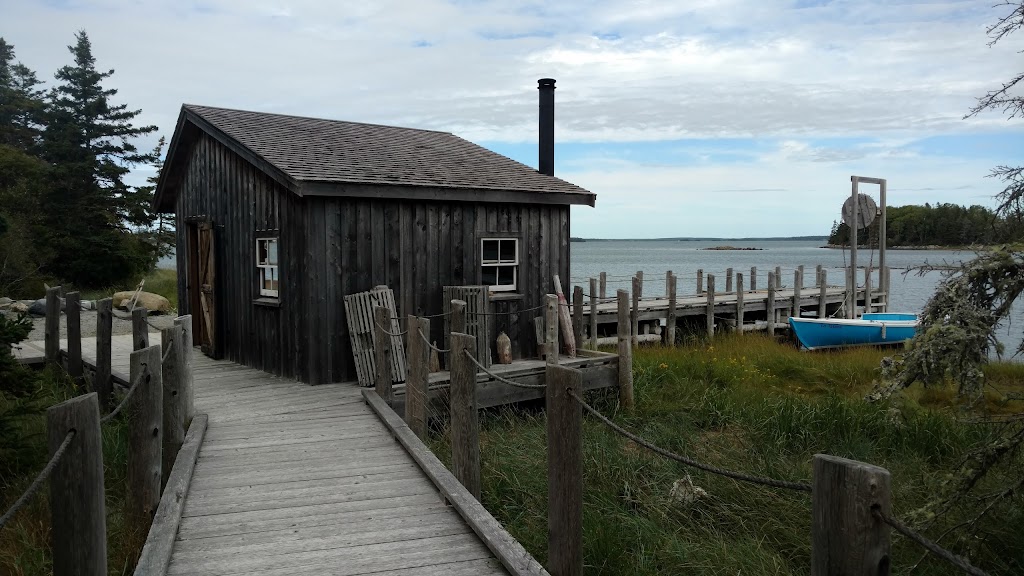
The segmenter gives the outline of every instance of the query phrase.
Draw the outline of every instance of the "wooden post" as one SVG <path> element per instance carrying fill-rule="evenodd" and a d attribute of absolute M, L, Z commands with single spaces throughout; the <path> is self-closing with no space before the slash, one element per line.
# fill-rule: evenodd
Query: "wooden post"
<path fill-rule="evenodd" d="M 384 327 L 390 328 L 392 324 L 390 310 L 382 306 L 374 306 L 374 353 L 375 375 L 374 380 L 376 393 L 390 406 L 393 402 L 393 378 L 391 368 L 391 357 L 392 353 L 391 338 Z M 456 317 L 453 300 L 453 308 L 451 318 L 453 325 Z"/>
<path fill-rule="evenodd" d="M 134 350 L 141 350 L 149 347 L 149 328 L 147 321 L 148 312 L 146 308 L 142 307 L 136 307 L 132 312 L 132 321 Z"/>
<path fill-rule="evenodd" d="M 184 424 L 187 431 L 195 415 L 192 362 L 194 350 L 192 316 L 190 314 L 177 317 L 173 321 L 175 325 L 180 325 L 182 329 L 182 353 L 178 355 L 179 367 L 182 377 L 180 384 L 180 393 L 183 397 Z"/>
<path fill-rule="evenodd" d="M 603 299 L 606 298 L 606 293 L 607 277 L 606 272 L 601 271 L 599 275 L 599 298 Z"/>
<path fill-rule="evenodd" d="M 742 334 L 744 321 L 744 288 L 743 273 L 736 273 L 736 293 L 737 297 L 736 306 L 736 331 Z"/>
<path fill-rule="evenodd" d="M 573 332 L 577 350 L 583 347 L 583 308 L 583 287 L 576 285 L 573 290 Z"/>
<path fill-rule="evenodd" d="M 452 467 L 454 475 L 478 501 L 481 497 L 479 427 L 476 388 L 476 368 L 463 352 L 476 350 L 475 337 L 459 333 L 451 333 L 450 348 L 452 352 L 450 371 L 450 394 Z"/>
<path fill-rule="evenodd" d="M 766 308 L 767 332 L 769 336 L 774 336 L 775 328 L 775 306 L 776 284 L 776 277 L 774 272 L 768 272 L 768 292 L 766 300 Z"/>
<path fill-rule="evenodd" d="M 889 304 L 891 300 L 891 267 L 884 267 L 884 284 L 885 300 L 885 304 L 883 308 L 883 312 L 889 312 Z"/>
<path fill-rule="evenodd" d="M 668 292 L 669 302 L 666 323 L 666 343 L 670 346 L 675 346 L 676 341 L 677 287 L 677 278 L 674 274 L 669 277 Z"/>
<path fill-rule="evenodd" d="M 707 305 L 706 314 L 707 334 L 709 338 L 713 338 L 714 334 L 715 326 L 714 310 L 715 304 L 715 276 L 709 273 L 707 280 Z"/>
<path fill-rule="evenodd" d="M 590 348 L 595 351 L 598 347 L 597 340 L 598 336 L 597 319 L 597 313 L 598 303 L 596 289 L 596 279 L 590 277 L 589 282 L 590 305 L 589 324 Z"/>
<path fill-rule="evenodd" d="M 558 302 L 557 295 L 548 293 L 545 297 L 545 339 L 546 347 L 545 358 L 548 363 L 558 363 Z"/>
<path fill-rule="evenodd" d="M 874 465 L 829 455 L 816 454 L 813 460 L 812 518 L 812 576 L 823 576 L 836 574 L 851 575 L 888 575 L 890 571 L 890 527 L 874 515 L 873 510 L 877 509 L 887 515 L 891 513 L 890 474 L 888 470 Z"/>
<path fill-rule="evenodd" d="M 162 403 L 163 398 L 161 348 L 155 345 L 130 353 L 130 379 L 132 383 L 139 382 L 138 388 L 130 399 L 127 407 L 130 418 L 129 422 L 127 519 L 129 526 L 140 534 L 146 534 L 159 503 L 161 492 L 161 455 L 163 426 Z"/>
<path fill-rule="evenodd" d="M 51 535 L 53 570 L 55 576 L 77 575 L 90 576 L 107 576 L 106 516 L 105 509 L 104 472 L 98 398 L 95 393 L 88 393 L 47 408 L 47 435 L 49 454 L 51 458 L 71 430 L 76 431 L 68 447 L 50 475 L 49 507 L 51 516 Z"/>
<path fill-rule="evenodd" d="M 163 428 L 161 482 L 161 491 L 166 485 L 176 458 L 183 443 L 187 429 L 185 423 L 185 409 L 181 392 L 181 384 L 184 376 L 181 372 L 182 364 L 179 357 L 183 352 L 183 332 L 180 324 L 161 330 L 161 345 L 166 355 L 162 360 L 162 416 Z"/>
<path fill-rule="evenodd" d="M 704 293 L 704 278 L 703 269 L 697 269 L 697 295 L 700 295 Z"/>
<path fill-rule="evenodd" d="M 729 267 L 726 271 L 726 280 L 725 293 L 731 293 L 733 290 L 733 268 Z"/>
<path fill-rule="evenodd" d="M 407 351 L 408 357 L 405 396 L 405 421 L 415 434 L 422 439 L 426 439 L 427 433 L 426 404 L 428 400 L 428 373 L 429 345 L 426 340 L 419 335 L 419 330 L 425 335 L 429 335 L 430 325 L 429 319 L 409 315 L 407 325 Z"/>
<path fill-rule="evenodd" d="M 105 412 L 110 408 L 112 389 L 111 373 L 112 349 L 112 298 L 104 298 L 96 302 L 97 310 L 96 368 L 94 374 L 93 389 L 97 394 L 100 409 Z"/>
<path fill-rule="evenodd" d="M 449 320 L 449 333 L 466 333 L 466 312 L 467 303 L 462 300 L 454 299 L 450 301 L 451 313 Z M 451 359 L 451 353 L 448 353 L 446 365 L 450 370 L 452 364 Z M 447 348 L 451 349 L 450 344 Z"/>
<path fill-rule="evenodd" d="M 664 294 L 666 298 L 669 297 L 671 290 L 671 283 L 673 275 L 671 270 L 667 270 L 665 274 L 666 277 L 665 280 L 666 281 Z"/>
<path fill-rule="evenodd" d="M 851 267 L 846 267 L 846 287 L 845 291 L 846 309 L 846 318 L 851 319 L 855 318 L 856 306 L 856 278 L 855 273 Z"/>
<path fill-rule="evenodd" d="M 628 295 L 627 291 L 619 289 L 617 293 L 618 319 L 617 327 L 618 343 L 618 378 L 620 405 L 627 408 L 633 406 L 633 385 L 631 331 Z"/>
<path fill-rule="evenodd" d="M 781 288 L 781 267 L 776 265 L 775 270 L 776 292 Z"/>
<path fill-rule="evenodd" d="M 872 303 L 871 276 L 871 268 L 869 265 L 865 270 L 864 285 L 865 283 L 864 292 L 865 306 L 864 313 L 870 313 L 874 311 L 871 305 Z"/>
<path fill-rule="evenodd" d="M 635 277 L 638 281 L 638 287 L 636 291 L 637 299 L 641 299 L 643 291 L 643 271 L 641 270 L 636 273 Z"/>
<path fill-rule="evenodd" d="M 820 264 L 816 265 L 815 287 L 819 287 L 822 283 L 822 276 L 823 266 Z"/>
<path fill-rule="evenodd" d="M 68 293 L 65 298 L 66 306 L 68 366 L 68 373 L 77 383 L 83 379 L 84 371 L 82 358 L 81 335 L 81 304 L 80 295 L 78 291 Z"/>
<path fill-rule="evenodd" d="M 800 316 L 800 306 L 802 283 L 803 283 L 802 274 L 802 265 L 794 271 L 794 283 L 791 316 L 799 318 Z"/>
<path fill-rule="evenodd" d="M 638 340 L 639 322 L 638 318 L 639 314 L 639 303 L 642 286 L 642 281 L 635 275 L 632 280 L 631 312 L 630 319 L 631 347 L 636 348 L 638 344 Z"/>
<path fill-rule="evenodd" d="M 61 286 L 48 288 L 46 291 L 46 307 L 45 330 L 45 358 L 47 363 L 54 363 L 58 361 L 60 346 L 60 324 L 61 302 L 60 296 Z"/>
<path fill-rule="evenodd" d="M 819 285 L 818 318 L 824 318 L 826 315 L 826 309 L 827 305 L 826 301 L 827 281 L 827 270 L 825 269 L 820 270 Z"/>
<path fill-rule="evenodd" d="M 547 348 L 545 322 L 545 315 L 541 315 L 534 318 L 535 339 L 537 344 L 537 358 L 542 359 L 546 358 L 547 354 Z"/>
<path fill-rule="evenodd" d="M 548 490 L 548 571 L 555 576 L 580 576 L 583 569 L 582 525 L 583 462 L 582 457 L 582 407 L 568 393 L 583 394 L 583 372 L 565 367 L 548 365 L 546 371 L 546 399 Z"/>
<path fill-rule="evenodd" d="M 756 291 L 757 277 L 757 267 L 755 266 L 750 268 L 749 289 L 752 291 Z"/>

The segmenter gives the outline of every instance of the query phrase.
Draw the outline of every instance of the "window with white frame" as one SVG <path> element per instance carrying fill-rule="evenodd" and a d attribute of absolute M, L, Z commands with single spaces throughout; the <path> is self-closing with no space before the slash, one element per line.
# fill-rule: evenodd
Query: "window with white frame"
<path fill-rule="evenodd" d="M 278 259 L 278 238 L 273 237 L 257 238 L 256 243 L 257 264 L 260 296 L 277 298 L 279 294 L 279 280 L 280 282 Z"/>
<path fill-rule="evenodd" d="M 488 286 L 491 292 L 516 290 L 517 284 L 518 260 L 518 239 L 512 238 L 486 238 L 481 240 L 481 283 Z"/>

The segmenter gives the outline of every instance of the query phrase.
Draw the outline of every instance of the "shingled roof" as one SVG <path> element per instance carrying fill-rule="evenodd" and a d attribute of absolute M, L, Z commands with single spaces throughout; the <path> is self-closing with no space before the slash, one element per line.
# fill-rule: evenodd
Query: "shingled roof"
<path fill-rule="evenodd" d="M 542 174 L 530 167 L 449 133 L 436 131 L 190 105 L 183 105 L 175 135 L 168 152 L 168 171 L 174 169 L 175 160 L 181 163 L 182 134 L 194 127 L 212 134 L 237 152 L 273 175 L 299 195 L 344 195 L 356 185 L 366 194 L 367 187 L 390 190 L 386 197 L 417 197 L 427 193 L 435 200 L 440 190 L 459 191 L 458 200 L 500 201 L 499 192 L 518 193 L 505 201 L 535 200 L 546 203 L 594 205 L 595 194 L 558 178 Z M 155 202 L 158 208 L 170 208 L 176 190 L 164 190 L 175 186 L 162 177 Z"/>

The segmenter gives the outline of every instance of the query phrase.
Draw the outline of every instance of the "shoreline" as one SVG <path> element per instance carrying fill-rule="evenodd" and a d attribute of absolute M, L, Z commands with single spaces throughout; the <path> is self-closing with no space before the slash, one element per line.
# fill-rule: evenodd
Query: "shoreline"
<path fill-rule="evenodd" d="M 936 245 L 914 246 L 904 246 L 887 246 L 886 250 L 909 251 L 919 250 L 922 251 L 967 251 L 971 252 L 984 251 L 990 251 L 994 248 L 990 246 L 946 246 Z M 837 250 L 848 249 L 851 247 L 844 245 L 827 244 L 819 247 L 823 249 L 835 249 Z M 860 246 L 857 250 L 877 250 L 877 247 Z"/>

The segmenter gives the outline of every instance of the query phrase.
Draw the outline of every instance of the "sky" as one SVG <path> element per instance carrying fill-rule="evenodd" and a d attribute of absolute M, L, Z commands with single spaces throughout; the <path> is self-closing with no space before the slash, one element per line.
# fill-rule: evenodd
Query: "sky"
<path fill-rule="evenodd" d="M 137 143 L 141 150 L 151 148 L 160 134 L 170 138 L 182 103 L 188 103 L 440 130 L 455 134 L 531 166 L 537 167 L 537 78 L 556 78 L 556 175 L 598 194 L 596 207 L 572 207 L 572 235 L 591 238 L 724 237 L 826 235 L 850 191 L 850 175 L 887 178 L 889 205 L 947 202 L 992 206 L 1001 183 L 985 176 L 993 166 L 1024 161 L 1024 119 L 1009 120 L 995 112 L 963 119 L 977 98 L 1024 67 L 1024 32 L 989 47 L 985 28 L 1009 11 L 994 0 L 945 1 L 855 0 L 520 1 L 422 0 L 0 0 L 0 35 L 15 47 L 17 57 L 52 86 L 54 71 L 72 60 L 67 48 L 79 28 L 89 32 L 98 68 L 116 70 L 106 85 L 119 91 L 113 100 L 143 110 L 137 121 L 158 126 L 158 133 Z M 144 166 L 134 169 L 131 182 L 140 184 L 154 169 Z M 877 187 L 861 188 L 877 198 Z"/>

